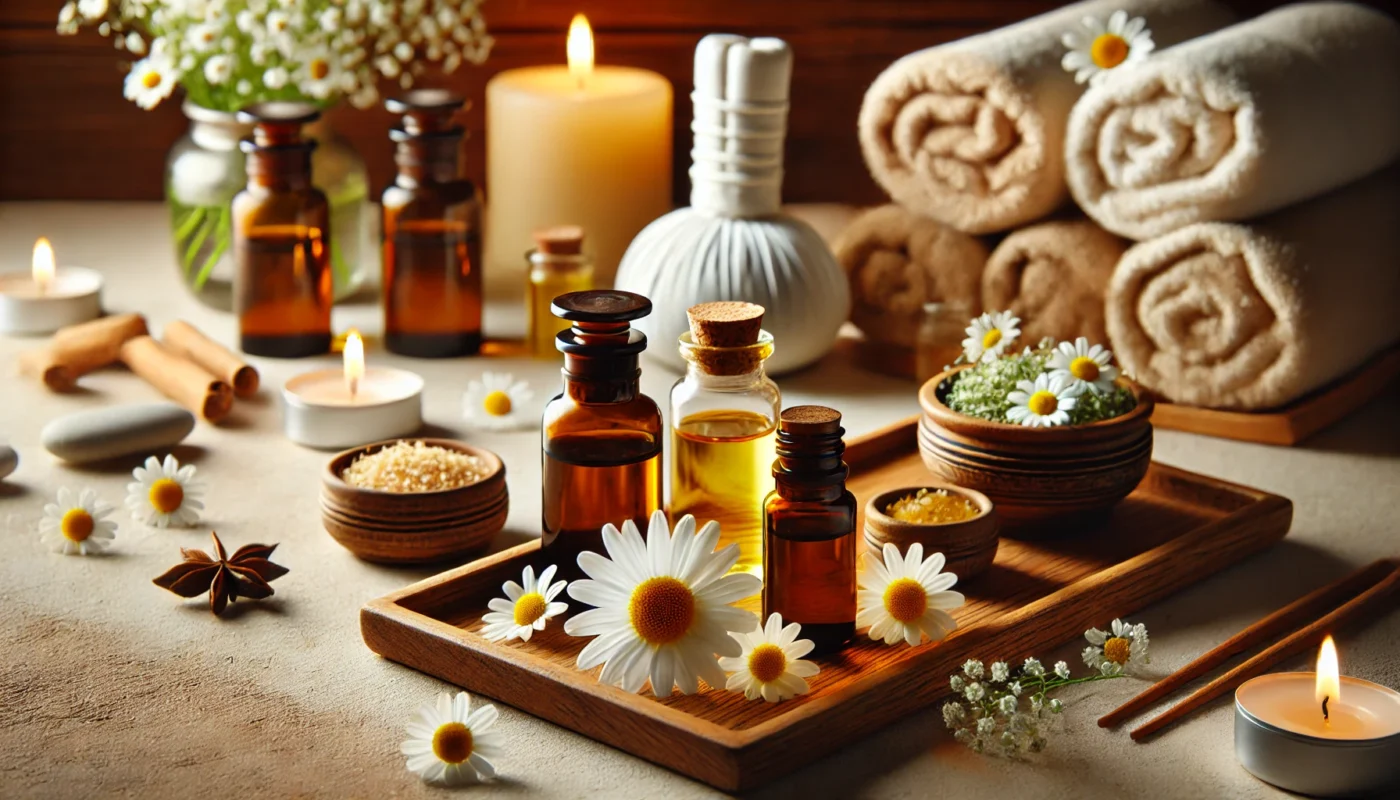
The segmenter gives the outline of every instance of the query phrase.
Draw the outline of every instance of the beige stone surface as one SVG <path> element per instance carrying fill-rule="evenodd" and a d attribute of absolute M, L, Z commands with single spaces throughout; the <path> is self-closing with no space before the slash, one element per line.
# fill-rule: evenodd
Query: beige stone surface
<path fill-rule="evenodd" d="M 238 604 L 226 620 L 151 585 L 149 580 L 177 561 L 179 546 L 206 547 L 208 531 L 161 531 L 140 526 L 119 510 L 120 531 L 112 555 L 84 559 L 47 553 L 34 532 L 43 505 L 60 486 L 91 486 L 120 507 L 132 462 L 76 469 L 58 464 L 37 445 L 41 424 L 69 411 L 157 399 L 154 390 L 119 368 L 91 375 L 78 395 L 56 396 L 11 371 L 16 355 L 36 342 L 0 336 L 0 433 L 20 452 L 21 465 L 0 487 L 0 795 L 7 798 L 390 797 L 448 796 L 413 779 L 396 749 L 414 708 L 449 686 L 370 654 L 359 638 L 356 613 L 364 602 L 430 574 L 361 563 L 333 542 L 319 526 L 317 490 L 326 454 L 292 445 L 281 436 L 276 390 L 290 375 L 334 361 L 260 362 L 266 388 L 259 402 L 238 404 L 230 424 L 217 428 L 201 423 L 178 452 L 209 485 L 206 520 L 229 543 L 280 542 L 276 560 L 290 568 L 270 602 Z M 1295 500 L 1295 528 L 1285 543 L 1142 612 L 1153 641 L 1152 674 L 1166 674 L 1276 607 L 1362 563 L 1400 552 L 1400 404 L 1393 393 L 1299 449 L 1279 449 L 1161 431 L 1155 455 L 1162 461 L 1284 494 Z M 1231 707 L 1222 701 L 1148 745 L 1096 727 L 1093 720 L 1144 686 L 1126 679 L 1068 691 L 1066 726 L 1045 755 L 1023 763 L 973 756 L 951 741 L 934 710 L 917 714 L 757 793 L 767 797 L 1272 797 L 1280 793 L 1248 776 L 1233 760 Z M 108 278 L 107 307 L 145 312 L 156 329 L 181 316 L 225 343 L 233 340 L 233 319 L 201 309 L 176 283 L 163 208 L 149 204 L 0 204 L 0 271 L 25 270 L 34 237 L 50 236 L 61 263 L 96 267 Z M 504 706 L 500 726 L 508 744 L 498 784 L 462 792 L 474 797 L 707 797 L 709 788 Z M 538 433 L 469 434 L 460 423 L 459 403 L 467 381 L 485 369 L 509 369 L 533 384 L 539 405 L 559 380 L 548 363 L 463 360 L 435 362 L 390 358 L 372 344 L 369 359 L 414 369 L 428 378 L 424 406 L 430 424 L 501 453 L 510 468 L 511 516 L 500 546 L 536 535 L 539 507 Z M 853 434 L 868 431 L 917 411 L 911 386 L 829 362 L 780 382 L 789 403 L 820 402 L 842 409 Z M 1338 635 L 1344 672 L 1400 686 L 1400 612 Z M 335 325 L 379 330 L 373 305 L 338 307 Z M 653 367 L 643 377 L 646 392 L 664 399 L 675 376 Z M 520 324 L 513 308 L 499 308 L 487 317 L 497 333 Z M 1077 664 L 1078 645 L 1068 642 L 1056 656 Z"/>

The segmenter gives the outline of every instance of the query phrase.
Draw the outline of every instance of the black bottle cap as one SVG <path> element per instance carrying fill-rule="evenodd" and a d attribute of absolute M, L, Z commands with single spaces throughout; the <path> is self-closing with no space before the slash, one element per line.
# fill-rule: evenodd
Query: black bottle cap
<path fill-rule="evenodd" d="M 588 323 L 615 323 L 626 322 L 648 316 L 652 310 L 652 303 L 648 298 L 635 293 L 619 290 L 588 290 L 561 295 L 552 300 L 551 311 L 554 315 L 566 320 Z"/>
<path fill-rule="evenodd" d="M 449 135 L 461 136 L 465 130 L 452 122 L 454 115 L 464 108 L 468 102 L 464 97 L 445 89 L 427 88 L 412 90 L 385 101 L 385 108 L 392 113 L 403 115 L 402 127 L 390 129 L 390 137 L 397 141 L 418 136 Z"/>

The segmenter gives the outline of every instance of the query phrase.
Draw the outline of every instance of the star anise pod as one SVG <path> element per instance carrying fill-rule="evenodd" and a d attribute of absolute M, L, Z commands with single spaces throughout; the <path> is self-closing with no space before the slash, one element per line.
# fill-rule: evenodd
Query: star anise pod
<path fill-rule="evenodd" d="M 239 548 L 230 559 L 216 533 L 211 533 L 217 558 L 212 558 L 202 550 L 180 548 L 184 561 L 153 580 L 155 584 L 186 598 L 191 598 L 209 592 L 211 610 L 216 615 L 221 614 L 229 603 L 240 597 L 251 599 L 263 599 L 275 593 L 269 582 L 286 574 L 289 570 L 268 560 L 277 545 L 250 544 Z"/>

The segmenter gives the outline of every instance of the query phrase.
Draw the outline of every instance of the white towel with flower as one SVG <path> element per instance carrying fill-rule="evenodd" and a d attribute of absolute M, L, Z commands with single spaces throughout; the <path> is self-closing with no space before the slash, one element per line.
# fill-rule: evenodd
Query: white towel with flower
<path fill-rule="evenodd" d="M 1249 219 L 1323 193 L 1380 169 L 1400 156 L 1400 24 L 1379 11 L 1352 3 L 1321 2 L 1290 5 L 1254 19 L 1155 54 L 1138 66 L 1113 72 L 1083 95 L 1070 115 L 1065 157 L 1068 183 L 1078 204 L 1107 230 L 1141 241 L 1196 222 Z"/>

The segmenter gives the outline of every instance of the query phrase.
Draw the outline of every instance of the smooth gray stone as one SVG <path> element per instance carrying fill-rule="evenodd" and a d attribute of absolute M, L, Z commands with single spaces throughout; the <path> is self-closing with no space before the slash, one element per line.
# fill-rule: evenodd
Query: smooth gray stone
<path fill-rule="evenodd" d="M 149 454 L 179 443 L 193 430 L 196 418 L 188 411 L 169 402 L 108 407 L 75 413 L 52 420 L 41 431 L 41 442 L 44 448 L 57 457 L 75 463 L 96 461 L 134 453 Z"/>
<path fill-rule="evenodd" d="M 0 479 L 4 479 L 16 469 L 19 461 L 17 452 L 12 447 L 0 445 Z"/>

